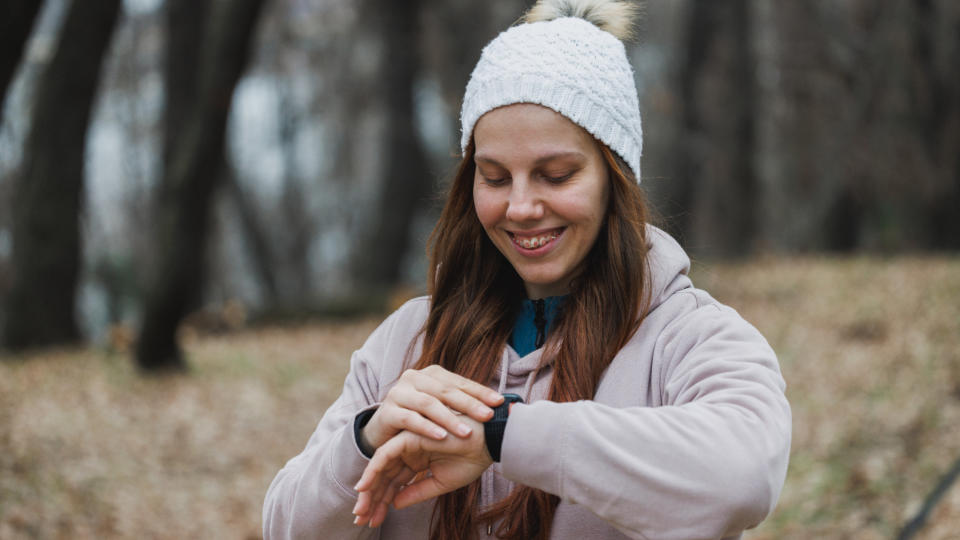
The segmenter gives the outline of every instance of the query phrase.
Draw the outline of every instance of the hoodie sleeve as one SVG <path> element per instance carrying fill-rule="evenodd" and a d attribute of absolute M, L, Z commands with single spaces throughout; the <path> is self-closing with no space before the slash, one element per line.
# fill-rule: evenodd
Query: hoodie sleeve
<path fill-rule="evenodd" d="M 654 348 L 652 377 L 659 383 L 663 406 L 618 408 L 592 401 L 561 403 L 543 401 L 513 407 L 504 439 L 502 464 L 505 477 L 559 496 L 563 500 L 584 506 L 631 538 L 664 539 L 714 539 L 735 535 L 760 523 L 775 505 L 786 474 L 791 432 L 791 415 L 775 354 L 758 331 L 729 308 L 715 303 L 701 305 L 699 296 L 693 295 L 694 308 L 665 327 Z"/>
<path fill-rule="evenodd" d="M 363 346 L 352 355 L 349 370 L 341 395 L 326 411 L 303 451 L 286 463 L 273 480 L 267 492 L 263 509 L 263 533 L 265 539 L 312 538 L 362 539 L 376 537 L 377 530 L 353 525 L 352 510 L 358 495 L 353 487 L 359 479 L 368 461 L 357 446 L 353 433 L 353 421 L 358 413 L 376 404 L 379 399 L 383 362 L 391 352 L 396 357 L 397 351 L 388 350 L 394 327 L 398 317 L 399 310 L 381 324 L 371 335 Z"/>

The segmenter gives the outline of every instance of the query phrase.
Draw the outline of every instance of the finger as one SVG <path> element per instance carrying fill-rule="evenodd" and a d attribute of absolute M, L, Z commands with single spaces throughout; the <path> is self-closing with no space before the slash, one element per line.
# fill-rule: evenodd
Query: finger
<path fill-rule="evenodd" d="M 369 493 L 363 492 L 358 499 L 358 505 L 360 502 L 360 498 L 365 498 L 363 511 L 355 511 L 354 525 L 361 526 L 367 525 L 370 521 L 372 515 L 371 511 L 373 507 L 371 501 L 371 497 Z"/>
<path fill-rule="evenodd" d="M 393 502 L 395 496 L 415 475 L 412 469 L 405 467 L 393 480 L 387 487 L 382 497 L 382 502 L 389 504 Z"/>
<path fill-rule="evenodd" d="M 369 494 L 374 503 L 380 498 L 391 481 L 396 477 L 403 465 L 400 461 L 391 463 L 387 467 L 371 476 L 358 491 Z M 369 511 L 369 508 L 364 509 Z"/>
<path fill-rule="evenodd" d="M 434 477 L 429 476 L 415 482 L 403 488 L 396 496 L 393 501 L 394 506 L 398 510 L 430 499 L 439 496 L 445 492 L 443 487 Z"/>
<path fill-rule="evenodd" d="M 369 489 L 363 490 L 358 493 L 358 499 L 353 510 L 354 514 L 360 516 L 369 520 L 377 505 L 384 501 L 388 503 L 392 501 L 392 494 L 386 499 L 387 493 L 391 486 L 401 474 L 406 467 L 401 463 L 389 467 L 377 476 Z"/>
<path fill-rule="evenodd" d="M 447 370 L 437 365 L 433 365 L 424 369 L 423 372 L 428 375 L 444 382 L 448 385 L 453 386 L 470 395 L 478 399 L 482 402 L 491 407 L 496 406 L 503 402 L 503 396 L 498 392 L 484 385 L 465 377 Z"/>
<path fill-rule="evenodd" d="M 462 423 L 457 419 L 455 414 L 443 405 L 439 400 L 425 394 L 419 394 L 425 398 L 412 397 L 404 401 L 398 401 L 398 406 L 391 414 L 397 427 L 401 431 L 406 430 L 436 440 L 443 440 L 450 431 L 458 432 Z"/>
<path fill-rule="evenodd" d="M 354 523 L 360 525 L 368 525 L 371 527 L 376 527 L 380 525 L 386 517 L 386 513 L 393 496 L 391 493 L 389 500 L 382 495 L 387 493 L 390 485 L 384 487 L 380 494 L 369 492 L 361 492 L 365 496 L 364 505 L 361 512 L 355 512 L 357 516 Z"/>
<path fill-rule="evenodd" d="M 359 514 L 361 515 L 356 515 L 354 519 L 353 524 L 361 527 L 369 524 L 370 520 L 370 514 Z"/>
<path fill-rule="evenodd" d="M 371 493 L 367 491 L 361 491 L 358 495 L 358 499 L 352 511 L 353 514 L 357 516 L 365 515 L 369 512 L 371 505 Z"/>
<path fill-rule="evenodd" d="M 399 392 L 394 398 L 399 408 L 397 413 L 401 427 L 406 430 L 415 432 L 436 440 L 442 440 L 444 437 L 438 437 L 429 429 L 442 428 L 444 436 L 449 431 L 461 437 L 469 436 L 473 429 L 460 420 L 455 412 L 437 397 L 429 393 L 412 388 L 408 391 Z M 443 387 L 435 381 L 432 383 L 422 383 L 426 386 L 435 386 L 434 391 L 441 392 Z"/>
<path fill-rule="evenodd" d="M 369 491 L 374 488 L 378 477 L 389 462 L 390 458 L 389 455 L 395 452 L 394 448 L 397 446 L 394 442 L 396 437 L 381 445 L 377 450 L 365 468 L 358 483 L 354 486 L 356 491 Z"/>
<path fill-rule="evenodd" d="M 386 480 L 392 479 L 405 465 L 401 458 L 404 452 L 412 452 L 417 450 L 419 438 L 409 433 L 401 433 L 379 447 L 362 473 L 361 478 L 354 488 L 358 491 L 375 491 Z"/>
<path fill-rule="evenodd" d="M 383 524 L 387 515 L 389 508 L 387 503 L 381 502 L 376 508 L 370 520 L 369 525 L 371 528 L 378 527 Z"/>
<path fill-rule="evenodd" d="M 396 474 L 383 474 L 375 489 L 371 490 L 371 508 L 375 510 L 378 504 L 385 503 L 389 504 L 392 500 L 392 496 L 387 496 L 390 489 L 395 480 Z"/>
<path fill-rule="evenodd" d="M 419 377 L 411 381 L 417 391 L 436 397 L 446 408 L 469 416 L 482 423 L 492 417 L 493 411 L 485 402 L 470 392 L 478 387 L 490 392 L 502 399 L 502 396 L 494 391 L 458 375 L 451 374 L 454 378 Z"/>

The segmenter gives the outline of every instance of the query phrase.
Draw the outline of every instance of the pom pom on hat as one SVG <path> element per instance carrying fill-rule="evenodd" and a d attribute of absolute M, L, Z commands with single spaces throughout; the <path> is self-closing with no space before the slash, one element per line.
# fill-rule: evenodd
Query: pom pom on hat
<path fill-rule="evenodd" d="M 640 12 L 640 6 L 631 2 L 619 0 L 540 0 L 523 16 L 522 21 L 528 23 L 552 20 L 565 17 L 574 17 L 583 19 L 623 41 L 632 40 L 634 33 L 634 23 Z"/>
<path fill-rule="evenodd" d="M 534 103 L 553 109 L 582 127 L 620 156 L 629 166 L 639 182 L 642 133 L 638 99 L 632 71 L 620 38 L 629 36 L 638 8 L 629 2 L 613 0 L 541 0 L 522 18 L 522 23 L 503 32 L 485 47 L 468 83 L 461 111 L 461 151 L 465 150 L 471 139 L 474 126 L 481 116 L 496 108 L 517 103 Z"/>

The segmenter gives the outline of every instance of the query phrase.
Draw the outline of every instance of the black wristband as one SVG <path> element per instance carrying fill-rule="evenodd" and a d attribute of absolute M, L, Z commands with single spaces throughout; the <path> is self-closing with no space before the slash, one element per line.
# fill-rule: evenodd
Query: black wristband
<path fill-rule="evenodd" d="M 504 395 L 504 402 L 500 405 L 494 408 L 494 416 L 489 420 L 484 423 L 485 442 L 489 453 L 494 462 L 500 462 L 501 456 L 502 443 L 511 403 L 523 403 L 523 399 L 518 395 L 509 393 Z"/>
<path fill-rule="evenodd" d="M 378 408 L 373 408 L 362 411 L 356 415 L 354 423 L 354 435 L 356 444 L 363 455 L 369 459 L 373 457 L 373 452 L 368 453 L 368 452 L 363 443 L 362 430 L 370 420 Z"/>

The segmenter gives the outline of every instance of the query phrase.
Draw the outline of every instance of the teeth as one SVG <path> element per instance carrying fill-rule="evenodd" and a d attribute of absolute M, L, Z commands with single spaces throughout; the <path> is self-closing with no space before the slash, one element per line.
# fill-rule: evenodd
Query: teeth
<path fill-rule="evenodd" d="M 533 249 L 541 247 L 544 245 L 557 238 L 557 232 L 553 232 L 546 235 L 530 238 L 521 238 L 514 236 L 514 242 L 520 245 L 526 249 Z"/>

